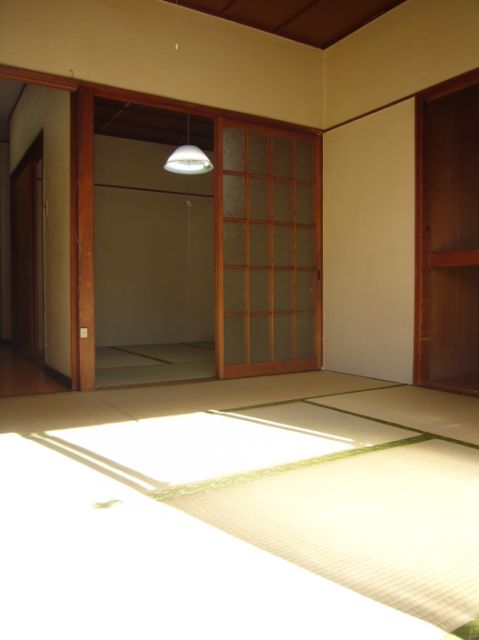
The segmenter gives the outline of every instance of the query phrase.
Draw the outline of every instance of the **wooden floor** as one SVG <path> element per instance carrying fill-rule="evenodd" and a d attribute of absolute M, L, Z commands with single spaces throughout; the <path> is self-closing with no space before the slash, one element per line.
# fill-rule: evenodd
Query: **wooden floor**
<path fill-rule="evenodd" d="M 46 375 L 42 369 L 25 358 L 14 352 L 10 346 L 6 345 L 0 345 L 0 397 L 63 392 L 68 390 L 65 386 Z"/>
<path fill-rule="evenodd" d="M 469 375 L 439 380 L 434 380 L 428 383 L 424 386 L 429 386 L 436 389 L 458 393 L 479 396 L 479 374 L 473 374 Z"/>

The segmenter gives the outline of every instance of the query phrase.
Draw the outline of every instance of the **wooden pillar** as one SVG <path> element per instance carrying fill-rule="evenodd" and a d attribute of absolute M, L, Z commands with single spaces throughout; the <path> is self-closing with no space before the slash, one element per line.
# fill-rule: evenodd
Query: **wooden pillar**
<path fill-rule="evenodd" d="M 88 88 L 80 88 L 74 97 L 75 102 L 74 111 L 76 118 L 76 167 L 77 171 L 76 190 L 77 215 L 78 297 L 78 306 L 77 321 L 72 323 L 77 332 L 78 356 L 77 370 L 78 374 L 78 388 L 82 391 L 89 391 L 95 389 L 95 323 L 94 300 L 94 104 L 93 91 Z"/>

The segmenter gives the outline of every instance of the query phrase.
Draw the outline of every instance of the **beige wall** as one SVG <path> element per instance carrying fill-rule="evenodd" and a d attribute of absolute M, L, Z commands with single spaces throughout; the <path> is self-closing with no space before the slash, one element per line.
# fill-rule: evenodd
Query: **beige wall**
<path fill-rule="evenodd" d="M 381 106 L 479 66 L 479 2 L 475 0 L 408 0 L 393 10 L 329 48 L 325 52 L 325 86 L 326 102 L 324 124 L 328 127 Z"/>
<path fill-rule="evenodd" d="M 312 126 L 331 126 L 479 66 L 479 2 L 475 0 L 409 0 L 323 52 L 267 34 L 154 0 L 51 0 L 47 2 L 3 0 L 0 27 L 0 63 L 30 68 Z M 414 282 L 414 151 L 413 109 L 411 101 L 325 134 L 325 366 L 404 381 L 411 381 L 413 343 L 412 312 Z"/>
<path fill-rule="evenodd" d="M 10 140 L 10 166 L 12 172 L 30 145 L 43 129 L 44 143 L 44 222 L 45 324 L 45 358 L 46 364 L 67 376 L 71 376 L 71 321 L 70 298 L 70 99 L 69 93 L 28 85 L 11 119 Z"/>
<path fill-rule="evenodd" d="M 10 269 L 10 217 L 9 194 L 9 144 L 5 142 L 0 142 L 0 339 L 11 339 L 11 333 Z"/>
<path fill-rule="evenodd" d="M 174 195 L 139 189 L 158 189 L 211 196 L 213 192 L 213 174 L 186 177 L 170 174 L 162 168 L 173 147 L 145 142 L 100 136 L 95 137 L 95 268 L 96 332 L 97 346 L 198 341 L 214 339 L 215 278 L 214 221 L 213 198 L 194 195 Z M 135 189 L 123 189 L 98 185 L 124 185 Z"/>
<path fill-rule="evenodd" d="M 325 368 L 406 382 L 412 382 L 414 333 L 413 329 L 414 293 L 415 201 L 414 102 L 409 100 L 325 134 L 324 206 L 325 226 L 324 236 L 325 276 L 324 310 Z M 357 116 L 479 66 L 479 2 L 475 0 L 408 0 L 395 9 L 325 51 L 325 126 L 331 126 Z"/>
<path fill-rule="evenodd" d="M 154 0 L 52 0 L 43 3 L 36 0 L 2 0 L 0 27 L 0 63 L 23 67 L 194 102 L 279 119 L 310 126 L 320 126 L 322 103 L 322 52 L 285 39 L 163 2 Z"/>
<path fill-rule="evenodd" d="M 325 134 L 324 144 L 324 367 L 328 369 L 403 382 L 412 382 L 414 312 L 414 103 L 410 100 Z"/>

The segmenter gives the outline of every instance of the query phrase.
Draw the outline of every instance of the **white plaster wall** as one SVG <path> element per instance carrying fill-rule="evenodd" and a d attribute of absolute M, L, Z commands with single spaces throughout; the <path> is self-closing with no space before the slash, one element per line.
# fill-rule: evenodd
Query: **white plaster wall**
<path fill-rule="evenodd" d="M 328 127 L 369 111 L 470 70 L 479 67 L 479 2 L 475 0 L 408 0 L 396 8 L 325 50 L 325 82 L 324 91 L 326 99 L 324 114 L 324 126 Z"/>
<path fill-rule="evenodd" d="M 410 100 L 327 133 L 324 138 L 324 365 L 327 369 L 408 383 L 412 382 L 414 326 L 414 101 Z"/>
<path fill-rule="evenodd" d="M 100 186 L 95 187 L 95 288 L 96 334 L 98 346 L 182 342 L 214 339 L 214 267 L 214 215 L 213 198 L 199 195 L 174 195 L 138 189 L 159 189 L 212 196 L 213 192 L 213 174 L 185 177 L 163 171 L 164 162 L 174 147 L 104 136 L 95 136 L 95 180 L 98 185 L 121 185 L 137 189 L 125 189 Z"/>
<path fill-rule="evenodd" d="M 45 361 L 47 365 L 67 376 L 71 376 L 71 319 L 70 296 L 70 95 L 66 92 L 28 85 L 25 90 L 12 118 L 10 132 L 10 170 L 14 169 L 38 134 L 43 130 L 44 148 L 44 216 L 45 340 Z"/>
<path fill-rule="evenodd" d="M 314 48 L 194 11 L 155 0 L 2 0 L 0 24 L 0 63 L 62 75 L 227 109 L 264 116 L 315 127 L 321 124 L 322 98 L 322 52 Z"/>
<path fill-rule="evenodd" d="M 10 271 L 10 216 L 9 193 L 9 144 L 5 142 L 0 142 L 0 339 L 7 340 L 11 338 L 11 294 Z"/>

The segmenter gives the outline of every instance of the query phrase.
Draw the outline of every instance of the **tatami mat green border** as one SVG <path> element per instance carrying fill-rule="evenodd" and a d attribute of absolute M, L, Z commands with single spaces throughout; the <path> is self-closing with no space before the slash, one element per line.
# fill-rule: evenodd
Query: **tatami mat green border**
<path fill-rule="evenodd" d="M 385 420 L 380 418 L 343 409 L 318 402 L 312 402 L 311 399 L 303 399 L 302 402 L 325 409 L 331 410 L 355 417 L 365 419 L 389 426 L 399 428 L 420 434 L 428 435 L 436 439 L 460 445 L 479 450 L 479 445 L 462 440 L 453 438 L 432 432 L 426 431 L 421 429 L 390 421 Z"/>
<path fill-rule="evenodd" d="M 221 410 L 222 411 L 232 412 L 281 405 L 289 404 L 297 402 L 312 400 L 315 398 L 327 398 L 342 395 L 347 395 L 372 391 L 408 386 L 401 383 L 396 383 L 385 386 L 367 388 L 365 389 L 359 389 L 348 391 L 344 391 L 318 395 L 302 397 L 298 397 L 291 399 L 272 402 L 261 403 L 230 408 L 226 408 Z"/>
<path fill-rule="evenodd" d="M 303 402 L 313 406 L 334 411 L 355 417 L 406 430 L 416 433 L 427 435 L 448 442 L 479 450 L 479 445 L 462 440 L 438 434 L 414 427 L 364 414 L 343 409 L 333 406 L 328 405 L 319 401 L 312 401 L 317 398 L 319 399 L 342 395 L 348 395 L 367 392 L 406 386 L 401 384 L 396 384 L 385 387 L 364 389 L 341 393 L 337 393 L 321 396 L 311 396 L 286 400 L 226 409 L 214 410 L 209 410 L 206 412 L 218 415 L 232 413 L 236 413 L 249 410 L 286 405 Z M 242 416 L 234 416 L 239 419 Z M 246 416 L 245 419 L 251 418 Z"/>
<path fill-rule="evenodd" d="M 261 478 L 286 472 L 293 471 L 322 464 L 397 447 L 416 444 L 434 439 L 432 435 L 423 434 L 411 438 L 335 453 L 261 469 L 238 474 L 230 475 L 199 482 L 182 485 L 161 491 L 148 494 L 154 499 L 163 502 L 184 496 L 244 483 Z"/>
<path fill-rule="evenodd" d="M 462 640 L 479 640 L 479 618 L 477 618 L 462 626 L 458 629 L 452 633 L 452 637 L 459 638 Z M 446 638 L 451 637 L 450 635 Z"/>
<path fill-rule="evenodd" d="M 108 347 L 115 350 L 121 352 L 151 360 L 164 364 L 173 364 L 171 361 L 159 358 L 154 356 L 148 355 L 135 351 L 118 346 L 114 346 L 112 347 Z"/>

